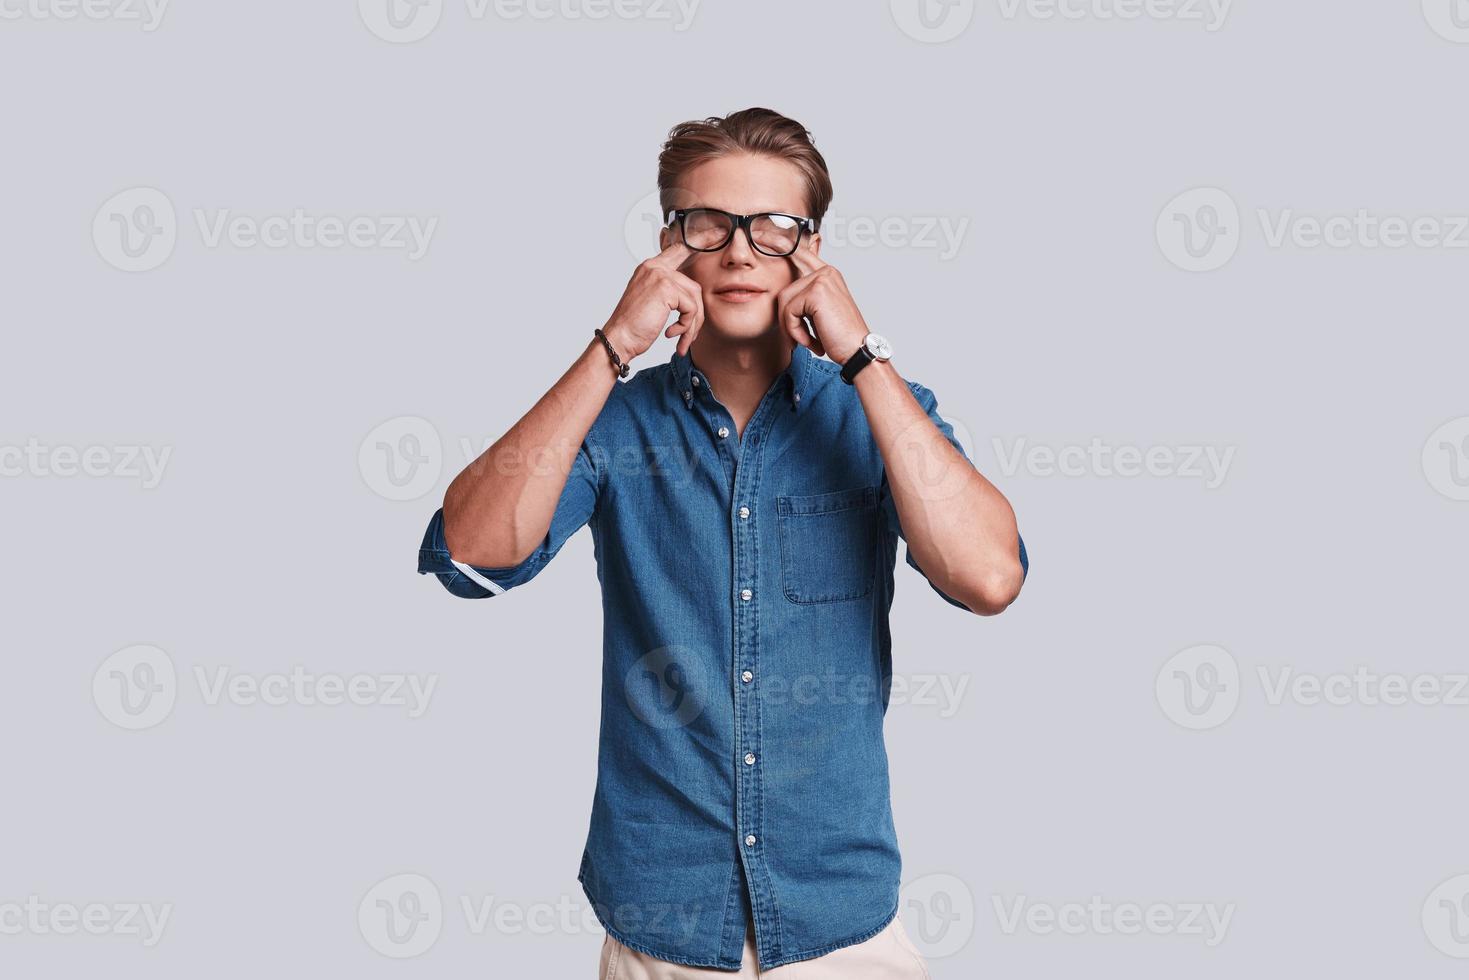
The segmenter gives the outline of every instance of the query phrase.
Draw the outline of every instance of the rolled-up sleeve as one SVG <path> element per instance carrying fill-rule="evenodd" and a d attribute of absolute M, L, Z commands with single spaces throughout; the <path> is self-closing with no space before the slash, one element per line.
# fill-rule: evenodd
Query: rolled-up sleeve
<path fill-rule="evenodd" d="M 914 559 L 901 526 L 895 502 L 892 496 L 885 471 L 880 488 L 880 503 L 889 530 L 903 540 L 906 563 L 923 577 L 937 594 L 953 606 L 970 611 L 967 606 L 945 593 L 934 584 Z M 973 466 L 973 461 L 955 435 L 952 425 L 938 413 L 936 395 L 924 385 L 909 380 L 909 386 L 915 397 L 938 429 L 963 458 Z M 1029 559 L 1023 539 L 1018 535 L 1018 557 L 1021 564 L 1023 580 L 1028 575 Z"/>
<path fill-rule="evenodd" d="M 497 595 L 531 580 L 547 565 L 573 533 L 593 519 L 600 491 L 600 473 L 595 461 L 596 456 L 584 442 L 574 459 L 573 466 L 560 496 L 546 536 L 527 557 L 515 565 L 498 567 L 476 566 L 456 560 L 449 552 L 444 536 L 442 507 L 434 513 L 425 532 L 418 556 L 418 573 L 433 574 L 450 593 L 463 598 L 484 598 Z"/>

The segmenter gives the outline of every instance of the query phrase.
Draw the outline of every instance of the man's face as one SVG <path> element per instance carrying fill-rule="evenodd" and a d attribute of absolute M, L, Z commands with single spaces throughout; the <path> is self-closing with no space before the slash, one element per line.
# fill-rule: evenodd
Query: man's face
<path fill-rule="evenodd" d="M 713 331 L 729 339 L 752 339 L 776 330 L 776 295 L 799 276 L 796 266 L 788 257 L 769 256 L 753 249 L 741 229 L 720 252 L 694 252 L 679 270 L 700 285 L 706 315 L 701 331 Z M 804 181 L 798 168 L 790 162 L 765 155 L 736 154 L 707 161 L 684 173 L 675 207 L 711 207 L 737 214 L 779 212 L 809 218 Z M 761 291 L 750 298 L 718 292 L 736 284 L 752 285 Z M 666 248 L 679 235 L 677 225 L 660 233 L 660 248 Z M 819 251 L 820 234 L 812 236 L 809 247 Z"/>

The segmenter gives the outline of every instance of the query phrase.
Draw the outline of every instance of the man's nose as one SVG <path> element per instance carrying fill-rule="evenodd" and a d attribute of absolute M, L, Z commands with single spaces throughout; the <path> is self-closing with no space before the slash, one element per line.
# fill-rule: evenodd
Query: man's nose
<path fill-rule="evenodd" d="M 721 261 L 726 266 L 736 264 L 752 266 L 755 264 L 755 253 L 743 228 L 736 227 L 730 241 L 722 252 Z"/>

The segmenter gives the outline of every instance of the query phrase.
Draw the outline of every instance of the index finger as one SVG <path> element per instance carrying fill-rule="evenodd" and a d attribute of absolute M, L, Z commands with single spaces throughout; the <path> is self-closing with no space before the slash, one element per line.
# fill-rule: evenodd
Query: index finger
<path fill-rule="evenodd" d="M 674 237 L 670 244 L 655 256 L 651 257 L 648 261 L 649 265 L 675 270 L 694 252 L 682 241 L 681 237 Z"/>
<path fill-rule="evenodd" d="M 795 264 L 800 275 L 806 275 L 827 265 L 811 248 L 811 237 L 803 234 L 796 250 L 789 255 L 790 260 Z"/>

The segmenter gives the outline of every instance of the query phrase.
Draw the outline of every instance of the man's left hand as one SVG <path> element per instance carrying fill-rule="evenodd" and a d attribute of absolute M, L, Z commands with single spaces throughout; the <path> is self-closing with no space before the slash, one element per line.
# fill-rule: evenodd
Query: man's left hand
<path fill-rule="evenodd" d="M 828 354 L 835 363 L 842 364 L 860 347 L 869 330 L 840 272 L 833 266 L 823 261 L 810 247 L 810 237 L 803 237 L 796 251 L 788 257 L 798 271 L 798 278 L 777 295 L 776 313 L 778 322 L 798 344 L 808 347 L 818 356 Z M 811 324 L 809 329 L 805 320 L 808 316 Z"/>

